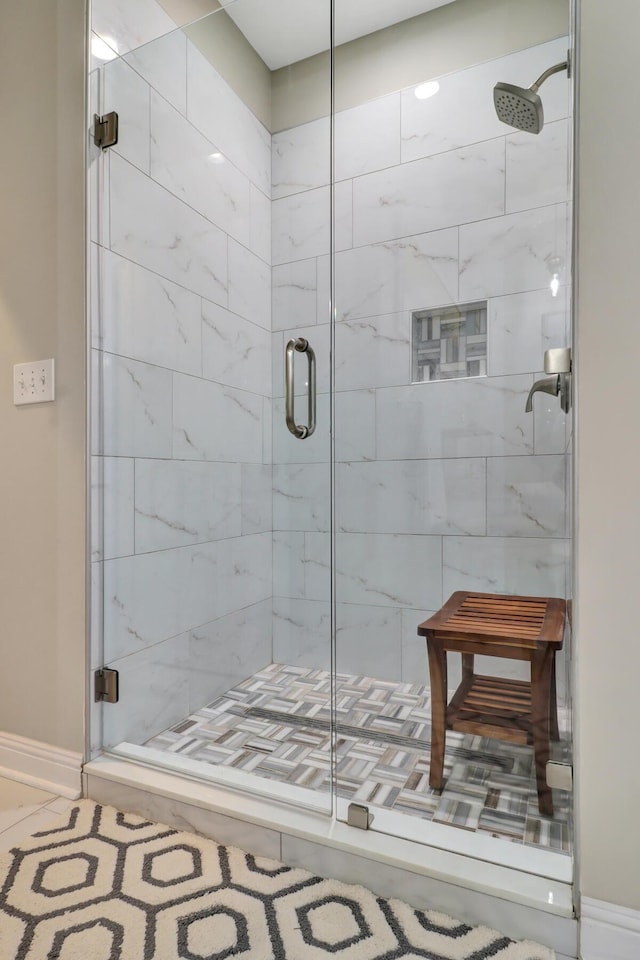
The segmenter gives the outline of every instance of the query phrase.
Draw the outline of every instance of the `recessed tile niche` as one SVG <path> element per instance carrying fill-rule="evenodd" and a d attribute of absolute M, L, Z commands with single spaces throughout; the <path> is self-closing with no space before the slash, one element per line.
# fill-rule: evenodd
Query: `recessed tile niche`
<path fill-rule="evenodd" d="M 487 301 L 480 301 L 459 305 L 453 305 L 412 311 L 412 382 L 417 382 L 486 376 L 487 370 Z"/>

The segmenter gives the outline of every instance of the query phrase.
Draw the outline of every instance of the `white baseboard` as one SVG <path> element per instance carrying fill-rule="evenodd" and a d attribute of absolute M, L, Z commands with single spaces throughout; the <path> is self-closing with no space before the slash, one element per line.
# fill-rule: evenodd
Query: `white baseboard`
<path fill-rule="evenodd" d="M 638 960 L 640 956 L 640 911 L 633 910 L 603 901 L 583 897 L 581 901 L 580 946 L 580 960 Z"/>
<path fill-rule="evenodd" d="M 18 781 L 53 794 L 72 799 L 76 799 L 81 796 L 81 780 L 82 754 L 0 731 L 0 776 Z"/>

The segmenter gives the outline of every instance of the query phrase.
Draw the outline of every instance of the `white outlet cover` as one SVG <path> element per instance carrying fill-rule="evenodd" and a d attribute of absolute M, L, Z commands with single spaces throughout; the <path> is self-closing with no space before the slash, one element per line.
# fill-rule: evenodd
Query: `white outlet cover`
<path fill-rule="evenodd" d="M 50 402 L 55 399 L 55 380 L 54 359 L 48 359 L 14 365 L 13 385 L 14 405 L 31 404 L 35 403 Z"/>

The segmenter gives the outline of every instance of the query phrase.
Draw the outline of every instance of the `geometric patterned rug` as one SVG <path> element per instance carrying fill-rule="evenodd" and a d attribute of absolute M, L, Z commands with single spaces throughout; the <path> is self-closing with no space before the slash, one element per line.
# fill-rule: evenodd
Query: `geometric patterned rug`
<path fill-rule="evenodd" d="M 553 960 L 553 951 L 532 943 L 513 941 L 486 927 L 470 927 L 438 912 L 415 910 L 399 900 L 379 898 L 365 888 L 327 879 L 132 815 L 83 799 L 55 825 L 0 857 L 0 957 L 4 960 L 224 960 L 237 957 L 241 960 L 388 960 Z"/>

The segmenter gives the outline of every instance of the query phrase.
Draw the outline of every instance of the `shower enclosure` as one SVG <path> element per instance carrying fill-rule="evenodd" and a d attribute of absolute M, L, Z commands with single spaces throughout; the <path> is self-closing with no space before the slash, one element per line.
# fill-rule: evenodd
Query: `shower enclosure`
<path fill-rule="evenodd" d="M 92 703 L 90 749 L 309 809 L 384 833 L 569 882 L 572 860 L 570 621 L 557 663 L 560 740 L 550 746 L 563 789 L 554 789 L 554 816 L 539 812 L 531 745 L 448 731 L 443 791 L 429 788 L 430 692 L 426 646 L 416 629 L 457 591 L 571 598 L 571 417 L 555 394 L 529 391 L 543 374 L 544 351 L 571 345 L 571 79 L 559 71 L 543 84 L 544 125 L 538 135 L 504 125 L 492 105 L 496 82 L 523 86 L 568 57 L 570 3 L 514 3 L 505 21 L 503 5 L 462 0 L 417 0 L 388 4 L 319 0 L 231 0 L 189 23 L 188 4 L 92 0 L 91 118 L 118 113 L 118 142 L 90 147 L 92 398 L 92 669 L 115 695 Z M 527 681 L 526 663 L 479 656 L 477 673 Z M 449 690 L 460 682 L 460 656 L 449 653 Z"/>

